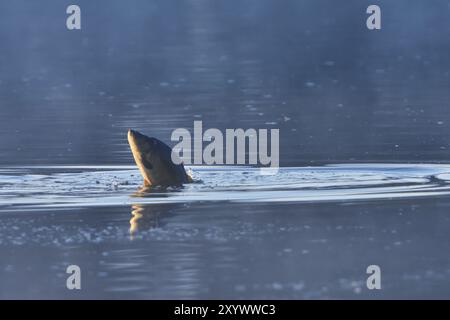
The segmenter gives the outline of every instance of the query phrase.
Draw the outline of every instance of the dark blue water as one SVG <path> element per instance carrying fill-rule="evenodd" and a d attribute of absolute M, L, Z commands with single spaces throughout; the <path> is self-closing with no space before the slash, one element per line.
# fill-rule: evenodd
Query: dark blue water
<path fill-rule="evenodd" d="M 270 0 L 216 1 L 77 1 L 82 10 L 82 31 L 68 31 L 65 26 L 67 1 L 44 0 L 35 3 L 19 0 L 0 3 L 0 298 L 450 298 L 449 218 L 450 108 L 450 7 L 447 1 L 377 1 L 382 10 L 382 30 L 370 31 L 365 27 L 367 1 L 278 1 Z M 250 167 L 192 167 L 192 173 L 200 182 L 180 189 L 158 190 L 143 195 L 139 190 L 141 181 L 125 139 L 129 127 L 168 142 L 174 128 L 193 128 L 193 120 L 202 120 L 204 128 L 280 128 L 280 162 L 283 168 L 276 175 L 263 176 Z M 366 267 L 372 263 L 382 267 L 382 290 L 366 289 Z M 66 290 L 67 265 L 78 264 L 83 274 L 81 291 Z"/>

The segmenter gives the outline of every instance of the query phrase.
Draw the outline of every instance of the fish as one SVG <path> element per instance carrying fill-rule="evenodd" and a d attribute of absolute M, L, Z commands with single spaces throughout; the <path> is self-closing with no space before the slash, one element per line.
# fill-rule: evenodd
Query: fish
<path fill-rule="evenodd" d="M 183 164 L 179 159 L 176 154 L 172 154 L 172 150 L 168 145 L 156 138 L 147 136 L 135 130 L 129 129 L 128 132 L 128 142 L 136 164 L 140 172 L 144 179 L 144 187 L 159 186 L 167 187 L 172 186 L 180 186 L 184 184 L 194 182 L 191 176 L 187 174 Z M 172 160 L 175 159 L 176 163 Z"/>

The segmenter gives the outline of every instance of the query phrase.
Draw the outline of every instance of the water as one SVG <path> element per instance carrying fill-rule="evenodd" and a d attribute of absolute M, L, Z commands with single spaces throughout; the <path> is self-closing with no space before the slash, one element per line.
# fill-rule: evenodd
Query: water
<path fill-rule="evenodd" d="M 60 166 L 12 167 L 0 169 L 1 176 L 0 187 L 0 211 L 22 210 L 28 208 L 59 208 L 105 206 L 144 205 L 201 202 L 219 202 L 223 201 L 248 203 L 259 202 L 269 203 L 282 202 L 311 202 L 342 201 L 425 197 L 447 195 L 449 191 L 450 165 L 373 164 L 351 165 L 340 164 L 320 167 L 286 167 L 270 170 L 257 168 L 233 166 L 226 167 L 212 166 L 188 168 L 195 182 L 178 187 L 144 189 L 139 171 L 132 166 Z"/>
<path fill-rule="evenodd" d="M 369 164 L 357 165 L 340 164 L 318 167 L 302 167 L 282 168 L 276 175 L 261 175 L 260 169 L 245 167 L 192 167 L 191 172 L 196 182 L 181 188 L 142 190 L 139 171 L 129 166 L 73 166 L 3 167 L 0 171 L 0 244 L 4 258 L 0 263 L 1 281 L 8 290 L 2 291 L 2 298 L 81 298 L 307 298 L 448 297 L 450 280 L 450 262 L 443 253 L 450 249 L 446 239 L 449 231 L 450 165 Z M 365 267 L 375 263 L 381 265 L 383 271 L 383 291 L 374 294 L 365 287 Z M 79 264 L 83 271 L 83 290 L 78 294 L 65 289 L 65 268 L 71 264 Z"/>
<path fill-rule="evenodd" d="M 377 1 L 382 9 L 382 31 L 368 31 L 365 25 L 367 3 L 359 0 L 337 1 L 213 0 L 134 0 L 132 4 L 117 0 L 77 1 L 82 10 L 82 31 L 68 31 L 65 26 L 66 6 L 55 0 L 27 1 L 1 1 L 0 7 L 0 298 L 440 298 L 450 298 L 450 199 L 449 195 L 450 167 L 450 54 L 450 7 L 447 1 Z M 259 168 L 192 166 L 195 183 L 176 188 L 144 192 L 125 137 L 128 127 L 156 137 L 173 146 L 169 136 L 175 128 L 193 128 L 193 120 L 202 120 L 204 128 L 280 128 L 280 171 L 275 175 L 261 175 Z M 76 264 L 82 268 L 82 291 L 68 291 L 65 286 L 67 265 Z M 382 271 L 382 291 L 368 290 L 365 285 L 367 265 L 378 264 Z"/>

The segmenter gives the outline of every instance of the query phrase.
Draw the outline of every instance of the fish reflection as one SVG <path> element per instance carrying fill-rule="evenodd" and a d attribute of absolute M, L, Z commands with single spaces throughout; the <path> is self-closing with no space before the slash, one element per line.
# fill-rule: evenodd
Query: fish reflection
<path fill-rule="evenodd" d="M 159 226 L 159 217 L 162 211 L 158 210 L 158 205 L 144 205 L 136 204 L 131 206 L 132 210 L 131 212 L 132 216 L 130 220 L 130 234 L 132 235 L 136 234 L 140 230 L 146 230 L 156 228 Z"/>
<path fill-rule="evenodd" d="M 140 231 L 161 227 L 160 216 L 168 216 L 173 210 L 182 206 L 179 204 L 161 204 L 156 203 L 152 204 L 132 204 L 131 211 L 132 217 L 130 220 L 130 228 L 129 230 L 131 238 Z M 143 186 L 133 194 L 133 197 L 142 198 L 153 198 L 170 197 L 175 192 L 181 191 L 184 187 L 165 187 Z"/>
<path fill-rule="evenodd" d="M 167 204 L 133 204 L 131 207 L 131 215 L 129 232 L 132 240 L 139 232 L 162 227 L 165 225 L 166 218 L 173 216 L 175 209 L 180 207 L 183 205 Z"/>

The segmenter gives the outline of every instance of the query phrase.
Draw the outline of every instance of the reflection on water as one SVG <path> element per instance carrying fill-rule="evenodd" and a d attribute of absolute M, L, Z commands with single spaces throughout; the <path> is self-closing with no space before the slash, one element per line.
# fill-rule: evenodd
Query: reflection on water
<path fill-rule="evenodd" d="M 164 226 L 162 219 L 171 217 L 171 212 L 176 211 L 177 206 L 180 207 L 180 205 L 172 205 L 150 204 L 135 204 L 131 206 L 131 213 L 132 217 L 130 220 L 130 227 L 129 231 L 132 240 L 134 235 L 140 231 L 144 231 L 149 230 L 155 228 L 160 228 Z"/>
<path fill-rule="evenodd" d="M 159 204 L 143 205 L 145 204 L 133 204 L 131 207 L 131 213 L 132 217 L 130 220 L 130 238 L 133 239 L 135 234 L 140 230 L 148 230 L 159 226 L 159 215 L 166 210 Z M 163 190 L 157 187 L 151 187 L 141 186 L 131 197 L 147 197 L 153 194 L 157 194 L 163 191 L 172 191 L 170 190 Z M 159 195 L 164 197 L 164 192 Z"/>
<path fill-rule="evenodd" d="M 142 226 L 142 221 L 138 221 L 143 219 L 143 213 L 145 213 L 145 208 L 141 206 L 137 205 L 133 205 L 132 208 L 132 212 L 131 210 L 132 217 L 130 220 L 130 234 L 132 239 L 133 234 L 137 232 L 140 223 Z M 146 216 L 150 217 L 144 221 L 151 221 L 149 228 L 149 229 L 155 226 L 155 219 L 157 219 L 158 212 L 155 217 L 154 214 L 153 214 L 150 209 L 150 213 Z"/>
<path fill-rule="evenodd" d="M 444 253 L 450 251 L 450 221 L 449 217 L 450 201 L 448 197 L 439 197 L 439 202 L 434 198 L 414 198 L 391 200 L 377 200 L 283 204 L 263 203 L 202 202 L 187 204 L 166 204 L 138 206 L 134 208 L 143 216 L 137 220 L 137 231 L 130 240 L 130 206 L 94 207 L 58 210 L 52 209 L 1 213 L 0 230 L 0 298 L 145 298 L 150 299 L 177 298 L 389 298 L 450 297 L 450 259 Z M 375 293 L 365 288 L 366 266 L 376 263 L 383 269 L 383 290 Z M 67 290 L 65 268 L 71 264 L 79 264 L 83 272 L 82 291 L 76 292 Z"/>
<path fill-rule="evenodd" d="M 193 167 L 194 178 L 203 181 L 178 188 L 158 188 L 142 189 L 139 173 L 131 167 L 7 167 L 0 169 L 0 284 L 0 298 L 29 297 L 68 298 L 307 298 L 450 297 L 450 260 L 441 253 L 449 251 L 450 169 L 449 165 L 360 164 L 297 168 L 281 168 L 276 176 L 260 175 L 260 170 L 243 167 Z M 65 267 L 71 264 L 79 264 L 84 273 L 82 293 L 73 293 L 65 289 Z M 376 262 L 383 269 L 383 291 L 376 294 L 365 289 L 366 267 Z"/>

